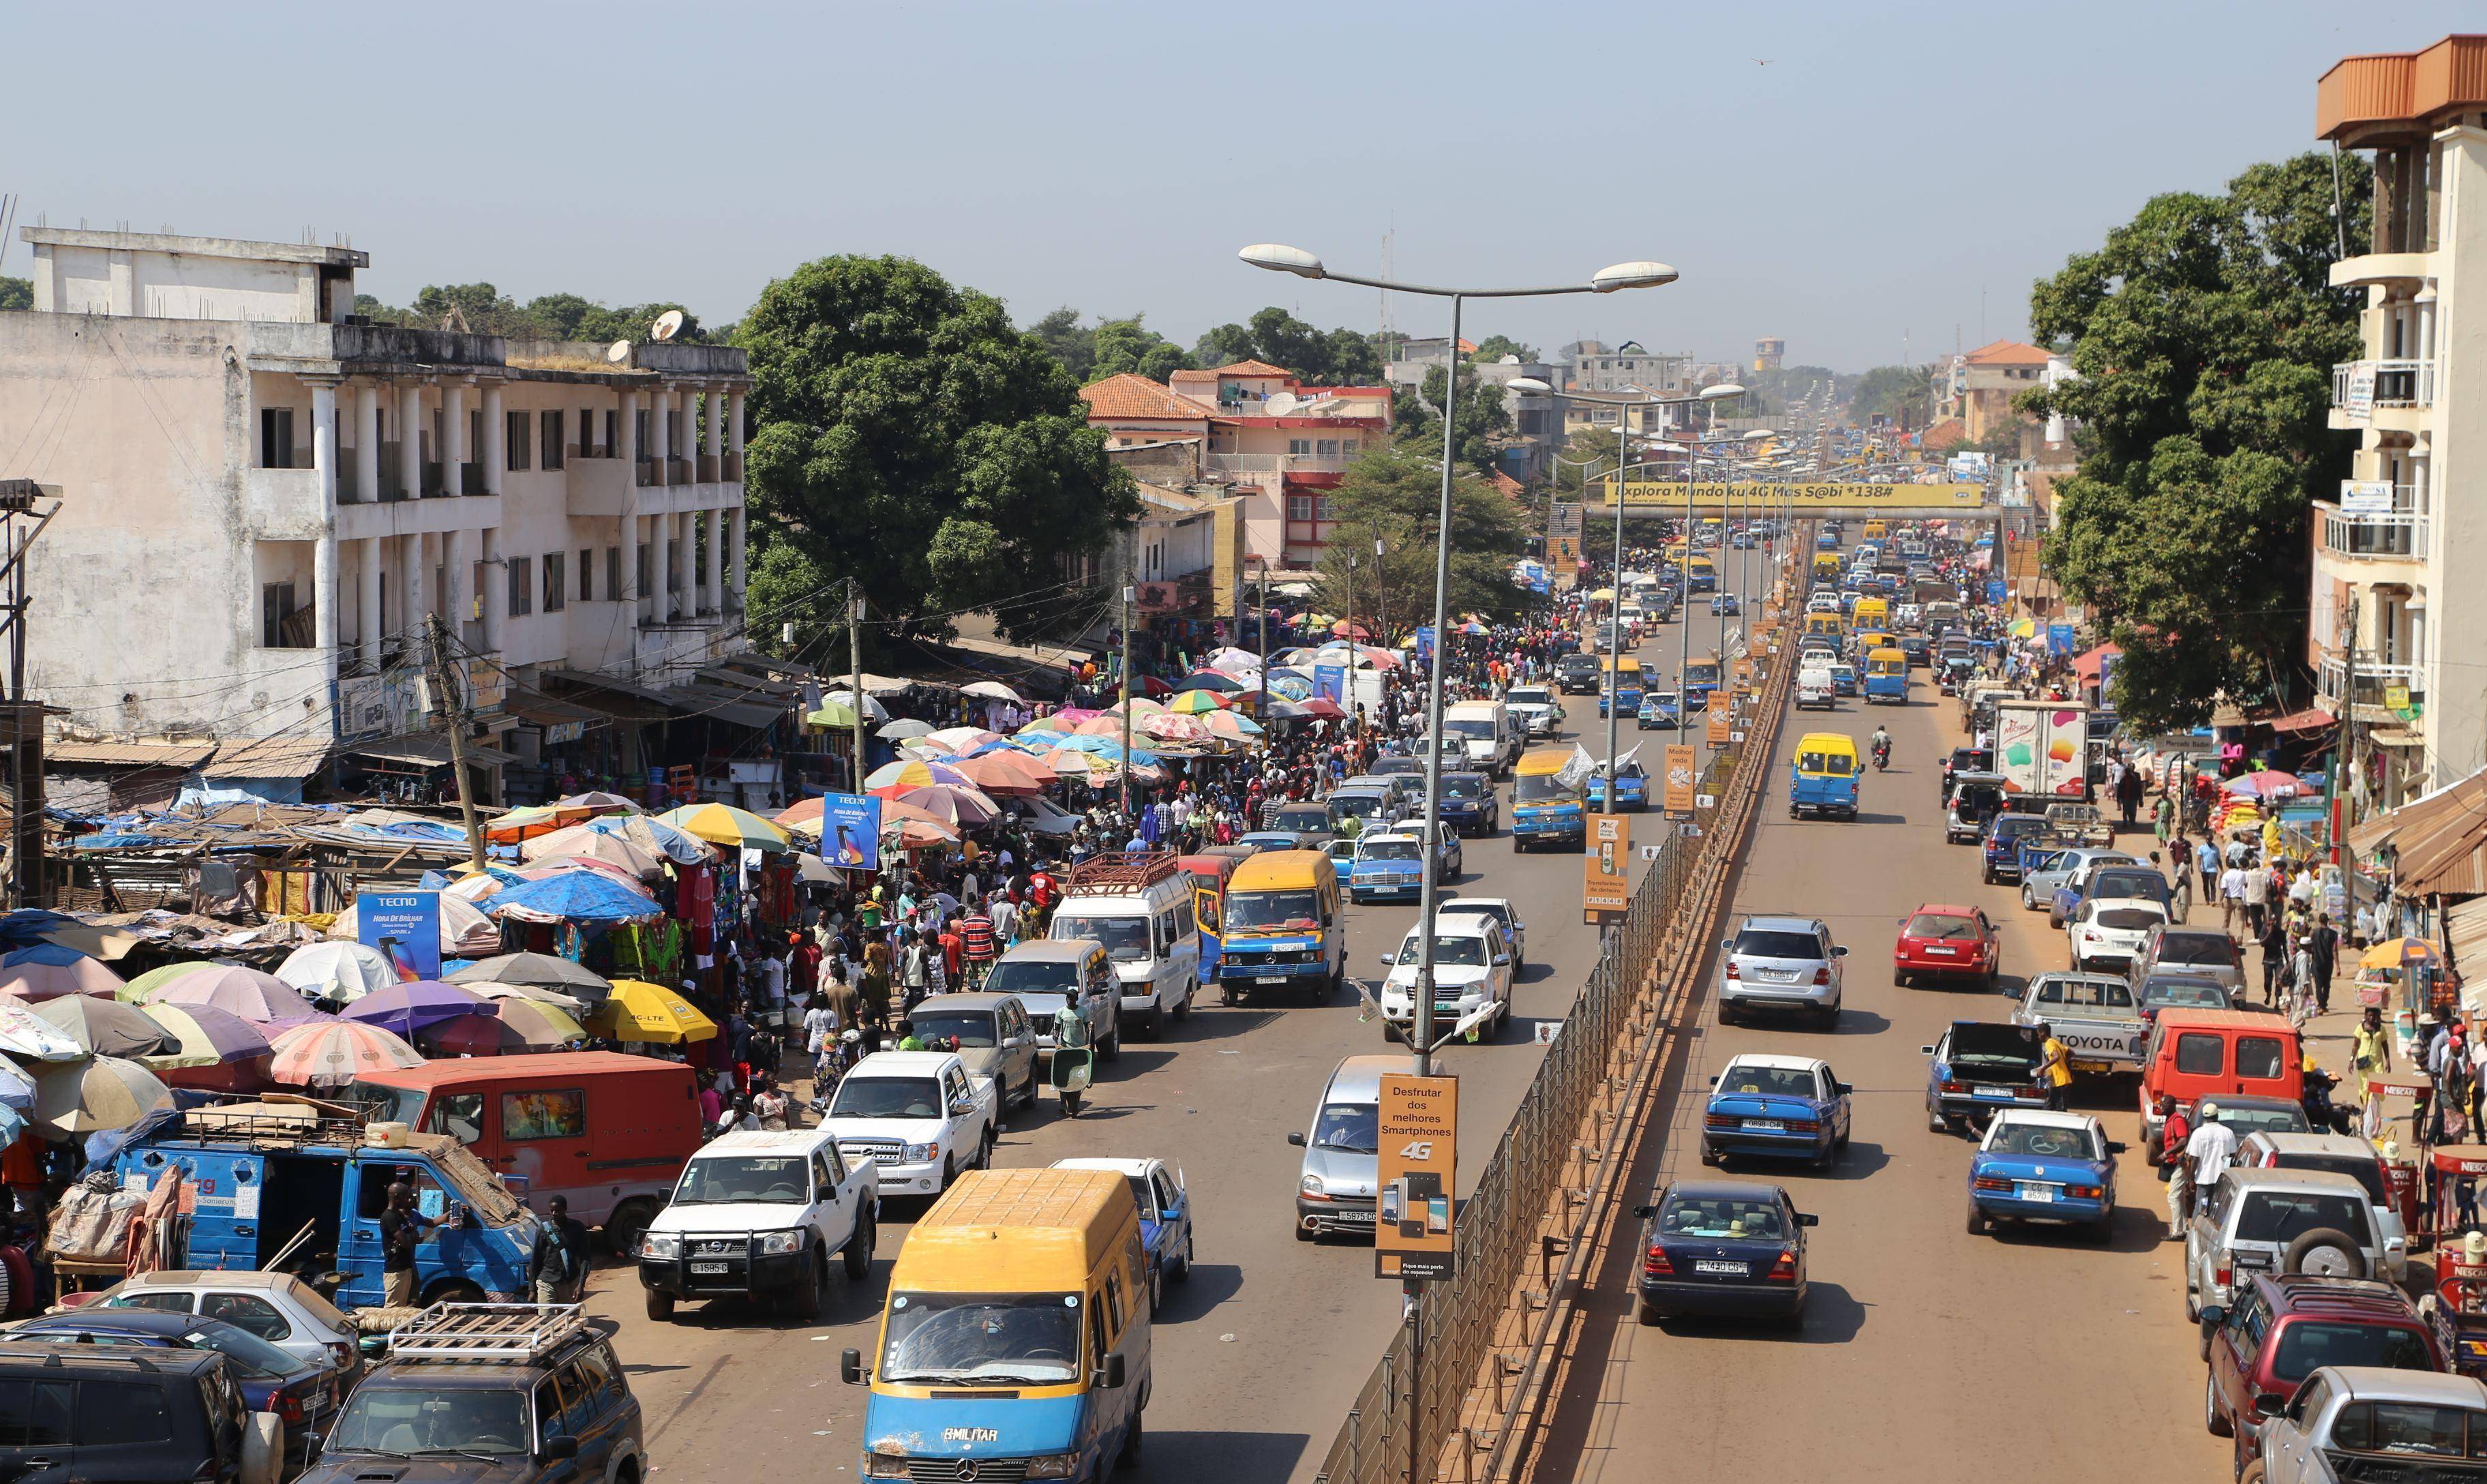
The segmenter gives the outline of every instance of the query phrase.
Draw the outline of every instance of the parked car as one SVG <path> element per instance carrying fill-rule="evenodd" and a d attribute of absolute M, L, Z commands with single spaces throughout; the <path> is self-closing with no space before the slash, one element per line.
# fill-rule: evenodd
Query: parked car
<path fill-rule="evenodd" d="M 2353 1178 L 2338 1172 L 2230 1166 L 2198 1203 L 2185 1235 L 2185 1303 L 2188 1320 L 2201 1320 L 2204 1309 L 2230 1305 L 2237 1283 L 2257 1274 L 2305 1274 L 2322 1277 L 2368 1278 L 2384 1269 L 2383 1244 L 2362 1188 Z M 2207 1353 L 2208 1326 L 2201 1344 Z"/>
<path fill-rule="evenodd" d="M 2372 1367 L 2327 1367 L 2313 1371 L 2282 1407 L 2266 1415 L 2255 1442 L 2255 1453 L 2240 1474 L 2240 1484 L 2361 1484 L 2368 1481 L 2475 1478 L 2477 1470 L 2461 1462 L 2487 1457 L 2487 1386 L 2471 1377 Z"/>
<path fill-rule="evenodd" d="M 2046 826 L 2044 817 L 2033 813 L 2006 812 L 1992 816 L 1980 833 L 1982 855 L 1981 881 L 1988 885 L 2008 880 L 2017 881 L 2020 869 L 2019 842 L 2022 835 L 2042 832 Z"/>
<path fill-rule="evenodd" d="M 1808 1286 L 1805 1233 L 1819 1218 L 1797 1211 L 1787 1191 L 1779 1186 L 1729 1181 L 1684 1181 L 1663 1188 L 1655 1202 L 1635 1209 L 1640 1221 L 1642 1261 L 1635 1305 L 1637 1322 L 1647 1325 L 1674 1315 L 1772 1318 L 1790 1329 L 1801 1329 Z"/>
<path fill-rule="evenodd" d="M 1894 948 L 1893 983 L 1902 988 L 1926 979 L 1965 981 L 1992 994 L 1999 971 L 1999 936 L 1980 908 L 1928 903 L 1901 921 Z"/>
<path fill-rule="evenodd" d="M 1924 1104 L 1930 1131 L 1938 1133 L 1977 1130 L 1998 1110 L 2014 1107 L 2052 1107 L 2057 1100 L 2041 1079 L 2044 1039 L 2036 1027 L 1973 1021 L 1954 1021 L 1936 1043 L 1920 1049 L 1929 1059 Z"/>
<path fill-rule="evenodd" d="M 2193 973 L 2159 969 L 2142 976 L 2135 996 L 2137 1012 L 2147 1025 L 2160 1012 L 2171 1008 L 2223 1010 L 2236 1007 L 2236 997 L 2228 988 L 2216 980 Z"/>
<path fill-rule="evenodd" d="M 1852 1127 L 1851 1085 L 1836 1079 L 1828 1062 L 1820 1058 L 1747 1052 L 1736 1054 L 1713 1079 L 1705 1110 L 1701 1154 L 1702 1163 L 1723 1166 L 1729 1158 L 1747 1155 L 1806 1160 L 1820 1169 L 1831 1168 L 1849 1142 Z"/>
<path fill-rule="evenodd" d="M 1946 843 L 1979 844 L 1988 823 L 2003 811 L 2005 779 L 1998 773 L 1971 772 L 1954 775 L 1945 804 L 1944 836 Z"/>
<path fill-rule="evenodd" d="M 2019 1024 L 2044 1026 L 2068 1049 L 2072 1070 L 2078 1075 L 2100 1076 L 2139 1071 L 2148 1027 L 2135 1005 L 2133 991 L 2124 979 L 2111 975 L 2058 972 L 2031 975 L 2014 1018 Z"/>
<path fill-rule="evenodd" d="M 2073 967 L 2078 971 L 2129 971 L 2152 930 L 2168 922 L 2168 908 L 2146 898 L 2092 898 L 2082 903 L 2067 923 Z"/>
<path fill-rule="evenodd" d="M 2399 1283 L 2406 1276 L 2408 1233 L 2394 1203 L 2381 1155 L 2367 1139 L 2357 1134 L 2263 1129 L 2245 1134 L 2230 1160 L 2233 1166 L 2317 1169 L 2331 1170 L 2349 1175 L 2364 1189 L 2385 1245 L 2387 1272 L 2377 1275 Z"/>
<path fill-rule="evenodd" d="M 1125 1176 L 1138 1210 L 1147 1262 L 1150 1310 L 1153 1317 L 1161 1306 L 1164 1283 L 1186 1283 L 1192 1274 L 1195 1246 L 1193 1213 L 1182 1169 L 1157 1158 L 1092 1158 L 1058 1159 L 1053 1168 L 1111 1171 Z"/>
<path fill-rule="evenodd" d="M 2203 1319 L 2210 1331 L 2204 1422 L 2212 1435 L 2235 1438 L 2235 1466 L 2241 1471 L 2251 1459 L 2263 1417 L 2278 1414 L 2309 1373 L 2323 1365 L 2349 1365 L 2436 1373 L 2449 1369 L 2433 1334 L 2405 1293 L 2385 1282 L 2297 1275 L 2259 1275 L 2239 1284 L 2233 1304 L 2205 1309 Z"/>
<path fill-rule="evenodd" d="M 1846 947 L 1834 944 L 1829 927 L 1821 919 L 1774 914 L 1746 914 L 1734 936 L 1721 941 L 1721 966 L 1716 996 L 1719 1021 L 1731 1026 L 1754 1011 L 1810 1015 L 1824 1025 L 1836 1024 L 1842 1002 Z"/>
<path fill-rule="evenodd" d="M 2105 1241 L 2112 1234 L 2115 1207 L 2115 1158 L 2126 1146 L 2108 1139 L 2101 1122 L 2093 1115 L 2034 1108 L 2008 1108 L 1996 1113 L 1970 1163 L 1967 1230 L 1980 1236 L 2001 1221 L 2078 1225 L 2093 1240 Z"/>
<path fill-rule="evenodd" d="M 0 1389 L 27 1400 L 0 1440 L 0 1467 L 13 1479 L 31 1481 L 211 1481 L 215 1484 L 274 1484 L 283 1466 L 282 1425 L 273 1414 L 248 1412 L 227 1357 L 208 1349 L 153 1352 L 0 1331 Z M 92 1395 L 98 1404 L 79 1408 L 58 1391 L 41 1412 L 33 1406 L 37 1386 L 48 1383 Z M 153 1438 L 137 1436 L 129 1421 L 140 1414 L 161 1419 Z"/>
<path fill-rule="evenodd" d="M 356 1326 L 310 1284 L 291 1274 L 241 1270 L 159 1270 L 127 1277 L 91 1301 L 89 1306 L 132 1307 L 201 1316 L 235 1326 L 302 1359 L 327 1364 L 334 1374 L 334 1397 L 341 1403 L 359 1382 L 365 1370 Z"/>
<path fill-rule="evenodd" d="M 300 1358 L 230 1324 L 184 1314 L 144 1308 L 93 1307 L 36 1317 L 11 1327 L 5 1333 L 12 1340 L 44 1340 L 70 1344 L 157 1350 L 205 1350 L 221 1354 L 247 1411 L 275 1414 L 281 1425 L 281 1446 L 287 1476 L 298 1472 L 311 1460 L 312 1439 L 340 1398 L 328 1360 Z M 0 1431 L 0 1444 L 11 1441 Z"/>

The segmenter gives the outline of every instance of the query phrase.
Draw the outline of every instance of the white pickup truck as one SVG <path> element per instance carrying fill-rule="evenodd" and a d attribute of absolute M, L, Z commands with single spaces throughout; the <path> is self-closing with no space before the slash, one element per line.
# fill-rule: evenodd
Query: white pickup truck
<path fill-rule="evenodd" d="M 839 1256 L 851 1282 L 867 1276 L 874 1250 L 879 1211 L 879 1177 L 872 1161 L 844 1159 L 827 1130 L 813 1129 L 777 1132 L 741 1131 L 726 1134 L 698 1149 L 685 1165 L 668 1204 L 653 1219 L 635 1252 L 651 1320 L 671 1320 L 677 1302 L 722 1298 L 773 1299 L 806 1322 L 818 1315 L 833 1253 Z"/>
<path fill-rule="evenodd" d="M 998 1094 L 991 1078 L 972 1077 L 958 1054 L 946 1051 L 881 1051 L 864 1057 L 841 1080 L 823 1124 L 848 1163 L 877 1165 L 880 1196 L 938 1196 L 961 1170 L 988 1167 L 998 1131 Z"/>

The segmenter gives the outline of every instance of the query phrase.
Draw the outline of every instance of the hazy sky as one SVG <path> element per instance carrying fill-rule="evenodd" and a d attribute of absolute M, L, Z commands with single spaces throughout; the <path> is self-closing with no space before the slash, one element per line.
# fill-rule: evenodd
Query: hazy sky
<path fill-rule="evenodd" d="M 1682 282 L 1652 293 L 1476 306 L 1467 327 L 1553 347 L 1582 335 L 1741 357 L 1759 334 L 1785 335 L 1791 360 L 1850 369 L 2024 332 L 2026 286 L 2162 189 L 2215 189 L 2247 163 L 2310 148 L 2315 78 L 2344 53 L 2417 48 L 2483 15 L 2475 3 L 2128 3 L 1471 4 L 695 4 L 151 5 L 27 7 L 6 21 L 12 66 L 0 188 L 23 193 L 22 220 L 287 239 L 344 233 L 374 257 L 366 289 L 400 303 L 425 283 L 488 280 L 519 298 L 561 289 L 618 303 L 676 297 L 711 321 L 737 318 L 768 278 L 823 253 L 905 253 L 1008 301 L 1021 323 L 1057 305 L 1147 318 L 1178 341 L 1274 301 L 1322 325 L 1377 323 L 1374 293 L 1278 277 L 1238 264 L 1243 243 L 1292 241 L 1345 270 L 1379 271 L 1387 236 L 1399 277 L 1477 287 L 1578 281 L 1610 261 L 1651 257 L 1678 266 Z M 1439 333 L 1442 305 L 1400 297 L 1393 318 L 1408 332 Z M 10 243 L 0 272 L 27 272 L 24 245 Z"/>

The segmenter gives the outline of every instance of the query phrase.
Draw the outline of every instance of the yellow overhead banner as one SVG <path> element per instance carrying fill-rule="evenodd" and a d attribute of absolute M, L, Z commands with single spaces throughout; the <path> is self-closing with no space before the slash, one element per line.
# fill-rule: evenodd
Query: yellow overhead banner
<path fill-rule="evenodd" d="M 1698 506 L 1792 504 L 1800 510 L 1809 507 L 1879 506 L 1898 508 L 1954 508 L 1970 512 L 1985 505 L 1986 487 L 1981 484 L 1784 484 L 1758 482 L 1704 482 L 1692 488 L 1692 501 Z M 1624 486 L 1626 506 L 1681 507 L 1687 503 L 1687 486 L 1681 482 L 1627 481 Z M 1609 486 L 1598 486 L 1601 505 Z"/>

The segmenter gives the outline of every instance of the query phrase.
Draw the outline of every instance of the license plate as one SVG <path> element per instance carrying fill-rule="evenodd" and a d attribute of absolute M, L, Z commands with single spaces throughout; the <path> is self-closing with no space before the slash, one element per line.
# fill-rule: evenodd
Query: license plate
<path fill-rule="evenodd" d="M 2054 1189 L 2048 1185 L 2023 1182 L 2017 1186 L 2016 1194 L 2018 1198 L 2035 1203 L 2053 1203 L 2056 1198 Z"/>
<path fill-rule="evenodd" d="M 1693 1265 L 1694 1272 L 1702 1274 L 1742 1276 L 1749 1275 L 1750 1264 L 1744 1262 L 1710 1260 L 1696 1260 Z"/>
<path fill-rule="evenodd" d="M 1746 1132 L 1777 1134 L 1787 1132 L 1784 1121 L 1747 1118 L 1743 1121 L 1742 1129 Z"/>
<path fill-rule="evenodd" d="M 1925 951 L 1931 955 L 1947 956 L 1956 956 L 1959 950 L 1950 947 L 1929 946 Z"/>
<path fill-rule="evenodd" d="M 2240 1250 L 2230 1252 L 2231 1266 L 2239 1270 L 2249 1269 L 2259 1270 L 2268 1269 L 2273 1266 L 2273 1259 L 2270 1253 Z"/>
<path fill-rule="evenodd" d="M 1255 977 L 1254 983 L 1265 985 L 1283 985 L 1286 981 L 1283 975 L 1264 975 Z"/>
<path fill-rule="evenodd" d="M 728 1265 L 723 1262 L 695 1262 L 690 1265 L 690 1271 L 695 1274 L 723 1274 L 728 1272 Z"/>
<path fill-rule="evenodd" d="M 1372 1224 L 1376 1218 L 1371 1211 L 1349 1210 L 1334 1213 L 1332 1219 L 1349 1224 Z"/>
<path fill-rule="evenodd" d="M 1976 1086 L 1974 1090 L 1974 1096 L 1981 1098 L 2010 1100 L 2016 1098 L 2015 1090 L 2007 1087 L 1986 1086 Z"/>

